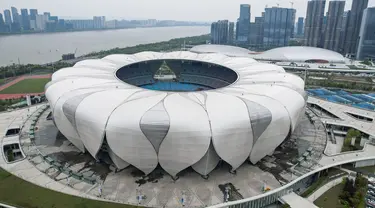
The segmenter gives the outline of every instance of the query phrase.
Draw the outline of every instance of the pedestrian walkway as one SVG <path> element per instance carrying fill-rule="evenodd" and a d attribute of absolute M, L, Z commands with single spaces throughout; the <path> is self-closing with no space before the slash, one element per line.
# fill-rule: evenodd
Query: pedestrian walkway
<path fill-rule="evenodd" d="M 60 183 L 52 179 L 42 172 L 41 172 L 27 159 L 12 163 L 7 163 L 2 155 L 0 155 L 0 167 L 12 174 L 20 178 L 36 185 L 60 192 L 81 197 L 99 200 L 108 201 L 103 199 L 98 198 L 92 195 L 87 194 L 74 189 L 66 185 Z M 32 116 L 32 113 L 36 111 L 45 104 L 44 104 L 9 112 L 0 113 L 0 144 L 2 143 L 6 128 L 11 125 L 16 125 L 27 129 L 30 126 L 25 125 L 25 121 Z"/>
<path fill-rule="evenodd" d="M 281 197 L 281 201 L 286 203 L 292 208 L 319 208 L 315 205 L 310 201 L 305 198 L 302 197 L 293 192 L 292 193 L 285 195 Z"/>
<path fill-rule="evenodd" d="M 358 161 L 359 159 L 363 160 L 367 160 L 375 159 L 375 146 L 369 144 L 365 144 L 364 149 L 360 151 L 348 152 L 342 153 L 332 156 L 325 156 L 325 154 L 319 162 L 320 165 L 325 166 L 336 163 L 348 163 L 352 161 Z"/>
<path fill-rule="evenodd" d="M 317 105 L 329 112 L 338 117 L 338 119 L 328 118 L 321 118 L 323 123 L 354 128 L 371 136 L 375 136 L 375 126 L 373 122 L 369 122 L 352 117 L 349 113 L 368 118 L 375 119 L 375 112 L 341 104 L 331 102 L 313 97 L 308 97 L 308 103 Z"/>
<path fill-rule="evenodd" d="M 345 176 L 342 176 L 325 184 L 310 195 L 307 199 L 308 201 L 313 202 L 330 189 L 335 186 L 341 183 L 343 179 L 343 178 L 347 177 L 347 175 L 343 175 Z"/>

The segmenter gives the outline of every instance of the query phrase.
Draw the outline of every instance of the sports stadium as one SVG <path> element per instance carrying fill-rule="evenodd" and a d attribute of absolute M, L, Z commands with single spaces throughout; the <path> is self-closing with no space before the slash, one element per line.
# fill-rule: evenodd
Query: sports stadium
<path fill-rule="evenodd" d="M 0 142 L 4 157 L 0 157 L 0 166 L 13 174 L 33 183 L 49 189 L 86 198 L 147 207 L 210 207 L 214 208 L 235 207 L 275 207 L 287 204 L 291 207 L 313 207 L 326 196 L 315 186 L 325 180 L 330 184 L 352 172 L 337 168 L 342 165 L 346 168 L 371 166 L 375 165 L 375 134 L 373 123 L 375 119 L 373 94 L 359 94 L 348 91 L 321 88 L 304 90 L 305 82 L 296 75 L 288 73 L 280 66 L 258 61 L 242 52 L 237 53 L 235 48 L 221 47 L 222 52 L 213 52 L 219 48 L 201 48 L 207 51 L 144 52 L 126 55 L 110 55 L 100 59 L 80 61 L 72 67 L 61 69 L 54 73 L 45 88 L 49 104 L 45 103 L 5 113 L 0 118 L 4 136 Z M 356 151 L 345 151 L 345 136 L 352 130 L 360 131 L 361 137 L 355 140 Z M 319 56 L 291 56 L 285 53 L 285 58 L 302 61 L 321 60 Z"/>
<path fill-rule="evenodd" d="M 307 96 L 304 90 L 304 81 L 297 76 L 285 72 L 282 67 L 258 62 L 250 58 L 231 57 L 221 54 L 203 54 L 181 51 L 168 53 L 144 52 L 131 55 L 110 55 L 99 60 L 87 60 L 79 62 L 73 67 L 61 69 L 53 74 L 51 82 L 46 85 L 46 95 L 50 104 L 55 124 L 62 134 L 83 152 L 87 152 L 97 159 L 107 154 L 118 169 L 122 169 L 130 165 L 135 167 L 147 175 L 153 171 L 158 165 L 175 179 L 183 169 L 191 167 L 198 173 L 206 178 L 221 160 L 230 165 L 232 173 L 248 159 L 254 164 L 273 151 L 293 132 L 300 118 L 304 113 Z"/>
<path fill-rule="evenodd" d="M 272 49 L 256 55 L 252 57 L 257 60 L 267 61 L 282 62 L 294 62 L 315 63 L 326 63 L 345 64 L 349 60 L 337 52 L 325 49 L 315 47 L 299 46 L 290 46 L 288 47 L 283 47 Z"/>
<path fill-rule="evenodd" d="M 195 46 L 190 49 L 191 52 L 200 53 L 219 53 L 224 54 L 229 56 L 240 57 L 249 57 L 259 61 L 266 62 L 285 62 L 308 63 L 317 63 L 324 64 L 328 63 L 339 64 L 344 64 L 349 62 L 349 60 L 340 54 L 336 52 L 322 48 L 302 46 L 295 46 L 281 47 L 272 49 L 262 52 L 254 52 L 243 48 L 232 46 L 219 45 L 209 44 L 199 45 Z"/>

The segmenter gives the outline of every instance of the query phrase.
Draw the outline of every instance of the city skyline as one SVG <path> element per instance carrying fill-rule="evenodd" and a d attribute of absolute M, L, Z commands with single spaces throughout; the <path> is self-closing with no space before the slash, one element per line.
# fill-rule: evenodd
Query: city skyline
<path fill-rule="evenodd" d="M 85 19 L 65 19 L 60 16 L 51 16 L 51 12 L 38 12 L 38 9 L 32 8 L 21 8 L 20 10 L 16 7 L 13 6 L 8 9 L 3 9 L 3 15 L 0 11 L 0 33 L 8 34 L 13 33 L 26 33 L 55 32 L 93 30 L 114 29 L 118 29 L 140 27 L 148 27 L 183 26 L 198 24 L 199 25 L 204 25 L 208 23 L 189 22 L 170 20 L 158 20 L 154 19 L 142 20 L 111 20 L 107 21 L 105 16 L 95 16 Z"/>
<path fill-rule="evenodd" d="M 93 16 L 106 16 L 107 20 L 114 19 L 149 19 L 172 20 L 207 21 L 215 21 L 219 19 L 227 19 L 235 22 L 239 16 L 238 7 L 239 4 L 250 4 L 252 12 L 251 21 L 254 21 L 256 16 L 260 16 L 266 5 L 269 7 L 277 6 L 278 3 L 280 7 L 287 8 L 291 8 L 290 0 L 266 0 L 262 1 L 252 0 L 248 1 L 240 0 L 223 1 L 218 4 L 217 1 L 211 0 L 200 1 L 196 0 L 184 1 L 160 0 L 156 2 L 148 0 L 129 0 L 125 2 L 118 0 L 110 0 L 106 1 L 94 0 L 90 0 L 90 8 L 87 10 L 88 0 L 83 0 L 79 1 L 67 0 L 63 2 L 53 2 L 45 0 L 33 0 L 32 2 L 25 0 L 4 0 L 0 2 L 1 10 L 7 9 L 13 6 L 19 9 L 28 8 L 35 8 L 41 11 L 48 11 L 66 19 L 72 19 L 89 18 Z M 293 8 L 297 10 L 296 17 L 306 17 L 307 0 L 294 0 Z M 352 4 L 352 0 L 346 0 L 345 10 L 349 10 Z M 375 6 L 375 0 L 369 0 L 368 7 Z M 328 0 L 324 11 L 328 11 Z M 192 11 L 194 11 L 194 15 L 191 15 Z"/>

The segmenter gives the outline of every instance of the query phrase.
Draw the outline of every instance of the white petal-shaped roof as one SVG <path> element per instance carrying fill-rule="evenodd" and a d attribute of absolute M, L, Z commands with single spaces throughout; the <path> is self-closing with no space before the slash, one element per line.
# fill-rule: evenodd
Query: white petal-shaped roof
<path fill-rule="evenodd" d="M 166 53 L 146 52 L 129 55 L 110 55 L 99 60 L 87 60 L 79 62 L 72 67 L 61 69 L 53 74 L 51 82 L 46 85 L 46 95 L 50 103 L 56 124 L 62 134 L 82 151 L 87 150 L 93 157 L 97 157 L 102 148 L 102 144 L 106 142 L 109 156 L 119 169 L 131 165 L 148 174 L 154 170 L 158 164 L 174 178 L 179 172 L 190 166 L 200 174 L 206 175 L 214 169 L 220 159 L 229 164 L 234 171 L 248 159 L 255 163 L 274 150 L 296 126 L 305 106 L 304 81 L 299 77 L 286 73 L 282 67 L 261 63 L 246 57 L 233 57 L 222 54 L 200 54 L 183 51 Z M 182 65 L 180 71 L 185 82 L 200 82 L 220 87 L 207 90 L 182 92 L 149 90 L 121 80 L 116 73 L 131 66 L 148 66 L 141 63 L 150 63 L 156 60 L 181 61 L 172 63 Z M 143 83 L 143 78 L 150 68 L 135 67 L 129 74 L 139 74 L 131 81 Z M 208 69 L 200 74 L 194 65 L 188 67 L 180 63 L 195 61 L 208 64 Z M 224 67 L 222 71 L 216 71 L 212 66 Z M 228 81 L 227 76 L 232 76 L 232 81 Z M 147 81 L 153 82 L 152 78 L 147 78 Z"/>
<path fill-rule="evenodd" d="M 212 53 L 218 53 L 223 54 L 228 56 L 237 57 L 251 57 L 250 54 L 254 53 L 254 52 L 244 48 L 234 46 L 224 45 L 209 44 L 206 44 L 202 45 L 198 45 L 191 48 L 190 51 L 196 53 L 205 53 L 203 54 Z"/>
<path fill-rule="evenodd" d="M 325 49 L 313 47 L 301 46 L 290 46 L 288 47 L 282 47 L 269 50 L 259 54 L 253 56 L 254 59 L 261 60 L 277 61 L 294 62 L 304 62 L 310 60 L 323 60 L 327 61 L 331 63 L 346 63 L 346 58 L 340 54 L 336 52 Z"/>

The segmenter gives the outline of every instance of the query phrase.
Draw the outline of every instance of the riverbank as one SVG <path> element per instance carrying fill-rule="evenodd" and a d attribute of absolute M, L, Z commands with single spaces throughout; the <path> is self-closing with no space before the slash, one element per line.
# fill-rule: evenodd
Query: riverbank
<path fill-rule="evenodd" d="M 188 37 L 182 38 L 172 39 L 168 41 L 165 41 L 148 44 L 141 44 L 131 47 L 119 48 L 115 48 L 108 50 L 98 52 L 94 52 L 81 56 L 83 57 L 98 56 L 99 58 L 112 54 L 132 54 L 145 51 L 151 51 L 160 52 L 180 49 L 185 45 L 183 44 L 196 45 L 205 44 L 210 38 L 210 37 L 209 33 L 205 35 Z"/>
<path fill-rule="evenodd" d="M 85 32 L 95 31 L 99 32 L 102 31 L 121 30 L 128 29 L 147 28 L 158 28 L 177 27 L 182 27 L 201 26 L 210 26 L 208 25 L 176 25 L 172 26 L 146 26 L 148 27 L 142 26 L 127 27 L 117 28 L 112 28 L 92 29 L 82 29 L 84 30 L 77 29 L 73 30 L 57 31 L 29 31 L 21 32 L 13 33 L 15 32 L 7 33 L 0 32 L 0 37 L 3 36 L 11 36 L 24 35 L 43 34 L 47 34 L 66 33 Z"/>
<path fill-rule="evenodd" d="M 206 35 L 188 37 L 171 39 L 172 40 L 146 44 L 139 44 L 135 46 L 120 48 L 115 48 L 108 50 L 104 50 L 97 52 L 93 52 L 76 58 L 76 59 L 64 61 L 61 60 L 46 64 L 23 64 L 17 65 L 17 64 L 0 67 L 0 78 L 4 79 L 12 77 L 15 77 L 27 74 L 50 74 L 57 70 L 61 68 L 73 66 L 76 62 L 82 60 L 90 58 L 100 58 L 112 54 L 131 54 L 140 52 L 145 51 L 167 51 L 180 49 L 184 43 L 192 45 L 197 45 L 207 43 L 205 42 L 211 38 L 207 33 Z"/>
<path fill-rule="evenodd" d="M 210 27 L 165 27 L 143 28 L 134 28 L 111 30 L 90 31 L 53 33 L 39 33 L 27 35 L 0 36 L 0 66 L 12 65 L 20 63 L 24 65 L 29 64 L 36 64 L 41 65 L 47 63 L 55 62 L 61 59 L 63 54 L 71 53 L 75 53 L 76 57 L 82 56 L 94 52 L 109 50 L 115 48 L 122 48 L 131 47 L 142 44 L 149 44 L 166 41 L 173 39 L 200 35 L 209 33 Z"/>

